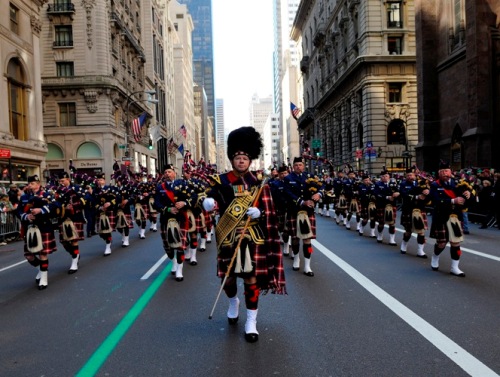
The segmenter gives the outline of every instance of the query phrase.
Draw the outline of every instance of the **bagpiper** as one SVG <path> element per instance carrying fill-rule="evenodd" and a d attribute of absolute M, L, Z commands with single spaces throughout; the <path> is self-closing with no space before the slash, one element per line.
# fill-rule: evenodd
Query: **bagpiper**
<path fill-rule="evenodd" d="M 425 233 L 427 226 L 426 206 L 430 203 L 429 195 L 430 191 L 429 183 L 425 180 L 417 180 L 414 167 L 406 169 L 405 179 L 400 183 L 399 190 L 402 199 L 400 223 L 405 230 L 401 244 L 400 251 L 404 255 L 407 251 L 407 247 L 413 233 L 417 233 L 417 257 L 423 258 L 427 258 L 424 248 L 425 242 Z"/>
<path fill-rule="evenodd" d="M 314 274 L 310 266 L 313 249 L 311 241 L 316 238 L 316 222 L 314 209 L 317 203 L 323 195 L 323 185 L 319 180 L 309 173 L 305 171 L 305 165 L 303 157 L 295 157 L 293 161 L 293 169 L 291 173 L 284 178 L 285 186 L 285 190 L 290 207 L 287 213 L 288 217 L 288 227 L 292 240 L 292 250 L 294 259 L 293 264 L 293 270 L 297 272 L 300 268 L 300 242 L 302 239 L 302 247 L 304 259 L 304 275 L 312 277 Z"/>
<path fill-rule="evenodd" d="M 247 316 L 245 326 L 245 339 L 249 342 L 257 342 L 259 334 L 256 327 L 260 292 L 271 291 L 278 294 L 285 294 L 285 280 L 279 240 L 277 220 L 269 186 L 263 182 L 263 177 L 250 171 L 251 161 L 259 157 L 262 147 L 262 140 L 259 133 L 252 127 L 242 127 L 231 132 L 227 140 L 227 155 L 233 168 L 230 172 L 212 176 L 211 185 L 203 202 L 205 210 L 212 211 L 217 201 L 221 216 L 216 228 L 216 238 L 218 251 L 217 264 L 217 273 L 224 283 L 223 288 L 229 300 L 227 315 L 229 324 L 236 324 L 239 317 L 239 299 L 237 295 L 237 277 L 244 279 L 245 302 L 247 310 Z"/>
<path fill-rule="evenodd" d="M 106 185 L 105 174 L 103 173 L 96 174 L 97 187 L 92 191 L 95 198 L 95 200 L 97 231 L 100 237 L 104 240 L 106 245 L 104 253 L 104 256 L 108 256 L 112 253 L 111 249 L 112 237 L 112 233 L 116 228 L 116 212 L 118 208 L 118 204 L 122 202 L 118 190 L 113 185 Z"/>
<path fill-rule="evenodd" d="M 434 251 L 431 260 L 431 268 L 436 272 L 439 268 L 439 258 L 441 253 L 445 248 L 447 243 L 450 242 L 451 265 L 450 274 L 461 277 L 465 277 L 465 273 L 459 269 L 459 264 L 461 253 L 460 245 L 464 238 L 461 222 L 462 218 L 462 208 L 468 205 L 475 197 L 468 188 L 463 189 L 457 186 L 456 182 L 452 175 L 449 163 L 441 160 L 438 173 L 439 178 L 430 184 L 430 195 L 433 207 L 432 221 L 430 233 L 430 237 L 435 239 Z"/>
<path fill-rule="evenodd" d="M 280 233 L 283 244 L 282 245 L 283 255 L 287 256 L 291 254 L 289 252 L 290 240 L 290 236 L 286 220 L 286 216 L 288 205 L 286 198 L 284 178 L 289 174 L 288 166 L 283 165 L 278 168 L 278 178 L 270 182 L 269 183 L 276 211 L 278 222 L 278 230 Z"/>
<path fill-rule="evenodd" d="M 187 210 L 192 207 L 196 200 L 196 193 L 181 179 L 176 179 L 176 174 L 173 164 L 168 164 L 165 169 L 164 174 L 164 179 L 157 185 L 154 206 L 160 214 L 160 231 L 164 249 L 167 255 L 172 261 L 172 272 L 175 276 L 176 281 L 180 282 L 184 280 L 183 271 L 185 256 L 185 252 L 188 246 L 188 238 L 189 222 Z"/>
<path fill-rule="evenodd" d="M 120 199 L 117 205 L 116 218 L 116 229 L 122 236 L 122 247 L 127 247 L 130 245 L 129 241 L 130 229 L 134 228 L 134 223 L 132 219 L 131 205 L 135 202 L 135 195 L 134 190 L 126 176 L 120 176 L 116 178 L 116 190 Z"/>
<path fill-rule="evenodd" d="M 71 182 L 71 176 L 66 172 L 59 174 L 59 186 L 56 192 L 56 196 L 61 208 L 61 214 L 60 218 L 61 222 L 59 228 L 60 241 L 64 248 L 72 256 L 72 262 L 68 273 L 72 274 L 77 272 L 80 258 L 79 241 L 84 240 L 84 229 L 85 219 L 83 210 L 85 205 L 84 197 L 85 193 L 82 187 Z"/>
<path fill-rule="evenodd" d="M 385 224 L 389 225 L 389 245 L 393 246 L 397 246 L 395 239 L 395 234 L 396 226 L 395 228 L 397 210 L 396 201 L 400 194 L 398 191 L 397 183 L 395 180 L 391 180 L 391 176 L 388 170 L 383 170 L 380 174 L 380 179 L 375 185 L 374 194 L 376 198 L 377 216 L 378 225 L 377 230 L 377 243 L 383 243 L 383 233 Z"/>
<path fill-rule="evenodd" d="M 28 187 L 24 194 L 21 196 L 18 208 L 22 225 L 22 233 L 24 236 L 24 256 L 30 265 L 40 268 L 36 278 L 39 290 L 47 289 L 48 284 L 48 271 L 49 263 L 48 256 L 57 250 L 56 240 L 54 233 L 54 221 L 59 215 L 60 206 L 52 193 L 42 188 L 38 175 L 28 176 Z"/>

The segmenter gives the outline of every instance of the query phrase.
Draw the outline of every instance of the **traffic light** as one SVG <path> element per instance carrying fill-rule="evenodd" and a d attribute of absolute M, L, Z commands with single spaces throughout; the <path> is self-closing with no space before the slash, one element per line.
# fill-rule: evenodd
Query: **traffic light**
<path fill-rule="evenodd" d="M 149 139 L 148 149 L 151 150 L 153 149 L 153 142 L 151 136 Z"/>

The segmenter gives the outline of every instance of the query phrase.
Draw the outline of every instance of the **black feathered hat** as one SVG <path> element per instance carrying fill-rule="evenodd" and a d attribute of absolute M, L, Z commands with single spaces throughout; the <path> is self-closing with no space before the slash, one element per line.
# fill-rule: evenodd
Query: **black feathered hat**
<path fill-rule="evenodd" d="M 241 154 L 248 156 L 252 160 L 258 158 L 261 152 L 263 145 L 261 135 L 252 127 L 242 127 L 232 131 L 228 136 L 227 143 L 227 155 L 229 160 L 233 160 L 234 157 Z"/>
<path fill-rule="evenodd" d="M 293 160 L 293 164 L 298 163 L 305 163 L 304 160 L 304 158 L 302 157 L 295 157 Z"/>

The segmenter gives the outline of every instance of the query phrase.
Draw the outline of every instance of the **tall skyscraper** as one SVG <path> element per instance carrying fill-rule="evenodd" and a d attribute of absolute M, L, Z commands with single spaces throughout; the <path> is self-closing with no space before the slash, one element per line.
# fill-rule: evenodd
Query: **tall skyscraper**
<path fill-rule="evenodd" d="M 226 161 L 225 133 L 224 126 L 224 100 L 217 98 L 216 101 L 216 113 L 217 125 L 216 136 L 217 154 L 216 163 L 219 170 L 222 171 L 225 169 Z"/>
<path fill-rule="evenodd" d="M 208 110 L 208 115 L 214 119 L 215 113 L 215 100 L 214 77 L 213 46 L 212 13 L 212 0 L 177 0 L 182 4 L 186 4 L 194 22 L 194 29 L 192 37 L 193 57 L 193 75 L 195 83 L 204 87 L 207 96 Z"/>

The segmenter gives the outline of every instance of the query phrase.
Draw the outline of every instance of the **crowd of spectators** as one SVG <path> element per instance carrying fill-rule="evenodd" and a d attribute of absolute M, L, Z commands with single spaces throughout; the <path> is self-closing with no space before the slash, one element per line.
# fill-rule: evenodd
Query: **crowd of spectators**
<path fill-rule="evenodd" d="M 23 194 L 23 190 L 19 188 L 17 184 L 10 184 L 8 187 L 0 186 L 0 246 L 6 245 L 10 241 L 14 240 L 18 238 L 18 230 L 15 224 L 18 216 L 17 209 L 21 195 Z"/>

